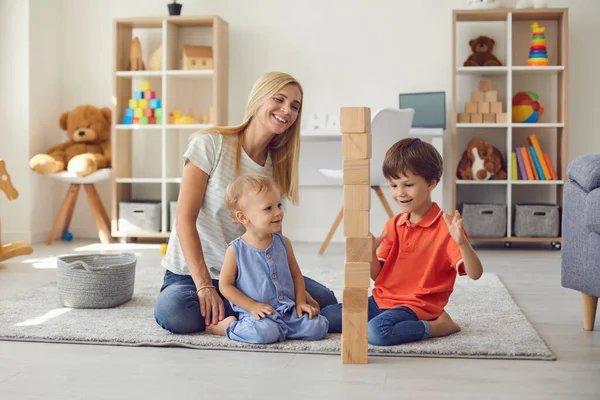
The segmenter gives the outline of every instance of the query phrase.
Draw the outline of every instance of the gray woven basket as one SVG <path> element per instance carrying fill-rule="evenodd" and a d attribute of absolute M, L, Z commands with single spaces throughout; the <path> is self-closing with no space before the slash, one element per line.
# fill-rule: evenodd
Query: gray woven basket
<path fill-rule="evenodd" d="M 134 288 L 136 257 L 133 253 L 121 253 L 119 254 L 93 254 L 73 255 L 58 257 L 57 262 L 58 266 L 57 283 L 60 301 L 64 307 L 75 308 L 109 308 L 118 306 L 132 299 Z"/>

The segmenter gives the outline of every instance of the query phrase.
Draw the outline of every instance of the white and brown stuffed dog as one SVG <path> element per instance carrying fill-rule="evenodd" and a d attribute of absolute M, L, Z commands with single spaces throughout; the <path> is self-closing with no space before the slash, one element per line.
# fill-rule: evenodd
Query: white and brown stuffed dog
<path fill-rule="evenodd" d="M 490 179 L 497 180 L 507 179 L 506 167 L 502 155 L 498 149 L 482 139 L 477 138 L 472 140 L 468 143 L 467 148 L 464 152 L 457 168 L 457 178 L 465 180 L 486 180 Z"/>

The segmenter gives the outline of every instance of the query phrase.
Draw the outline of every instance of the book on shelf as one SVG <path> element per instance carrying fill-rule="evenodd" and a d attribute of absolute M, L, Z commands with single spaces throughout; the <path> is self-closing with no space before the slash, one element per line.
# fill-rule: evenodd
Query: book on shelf
<path fill-rule="evenodd" d="M 518 168 L 514 166 L 514 160 L 513 163 L 513 180 L 559 180 L 558 176 L 551 159 L 548 153 L 544 153 L 535 134 L 533 134 L 527 137 L 528 145 L 524 146 L 517 146 L 511 157 L 516 160 Z M 514 176 L 516 172 L 517 177 Z"/>

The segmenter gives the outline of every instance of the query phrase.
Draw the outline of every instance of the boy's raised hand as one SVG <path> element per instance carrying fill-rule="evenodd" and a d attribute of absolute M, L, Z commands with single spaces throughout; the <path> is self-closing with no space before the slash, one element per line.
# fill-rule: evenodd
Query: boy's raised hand
<path fill-rule="evenodd" d="M 380 236 L 376 237 L 371 233 L 372 243 L 372 250 L 375 254 L 377 250 L 377 249 L 381 243 L 388 235 L 387 231 L 384 231 Z"/>
<path fill-rule="evenodd" d="M 443 213 L 443 218 L 448 228 L 450 234 L 454 241 L 460 246 L 466 242 L 466 238 L 464 234 L 464 226 L 462 217 L 456 209 L 453 217 L 446 213 Z"/>

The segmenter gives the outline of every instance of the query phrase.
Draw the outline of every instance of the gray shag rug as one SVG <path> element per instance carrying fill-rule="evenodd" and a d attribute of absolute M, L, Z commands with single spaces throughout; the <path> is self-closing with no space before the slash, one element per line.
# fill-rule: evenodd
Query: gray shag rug
<path fill-rule="evenodd" d="M 61 307 L 55 282 L 0 300 L 0 340 L 97 344 L 102 345 L 146 346 L 174 346 L 201 349 L 326 354 L 340 355 L 341 342 L 339 334 L 331 334 L 323 341 L 289 341 L 268 345 L 249 345 L 202 333 L 185 335 L 172 334 L 159 327 L 153 318 L 153 306 L 161 284 L 163 271 L 159 268 L 137 264 L 134 298 L 124 305 L 110 309 L 70 309 Z M 369 346 L 369 354 L 375 356 L 401 356 L 547 360 L 557 360 L 555 356 L 517 306 L 496 274 L 486 273 L 477 281 L 459 277 L 446 310 L 462 328 L 460 332 L 447 337 L 390 347 Z"/>

